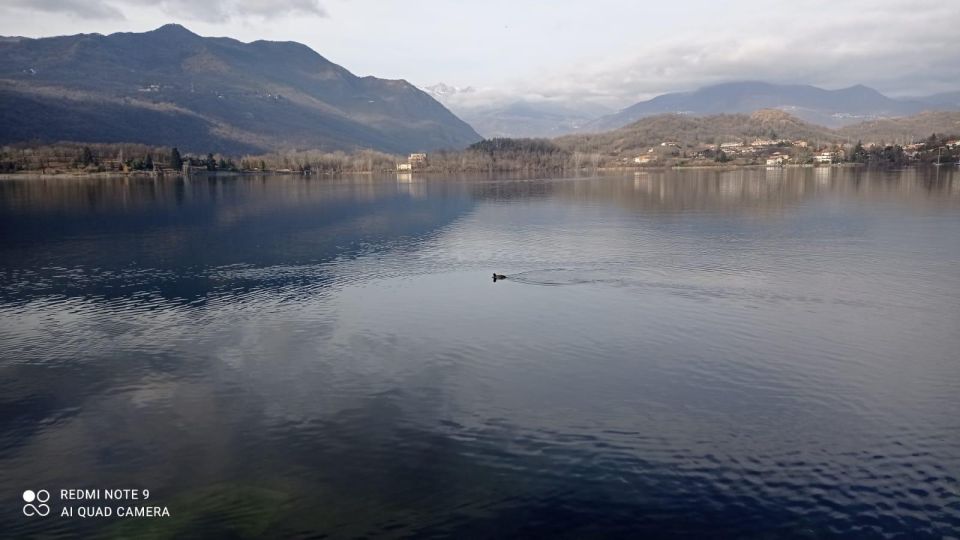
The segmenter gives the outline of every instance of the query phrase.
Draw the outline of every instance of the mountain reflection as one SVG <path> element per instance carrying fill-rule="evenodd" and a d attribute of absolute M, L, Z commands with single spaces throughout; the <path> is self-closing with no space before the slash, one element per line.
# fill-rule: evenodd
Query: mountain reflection
<path fill-rule="evenodd" d="M 39 293 L 125 295 L 143 279 L 156 280 L 162 295 L 193 299 L 222 287 L 222 269 L 239 265 L 254 268 L 297 265 L 318 265 L 339 257 L 350 257 L 402 237 L 411 243 L 469 211 L 473 204 L 469 198 L 436 184 L 430 197 L 412 196 L 408 188 L 400 184 L 374 181 L 358 182 L 316 180 L 288 177 L 258 178 L 243 177 L 180 180 L 122 179 L 33 179 L 0 182 L 0 202 L 4 210 L 0 219 L 0 270 L 7 274 L 4 284 L 10 294 L 23 287 L 26 295 Z M 244 288 L 254 284 L 242 278 L 230 286 Z M 164 274 L 177 273 L 176 283 L 164 283 Z"/>

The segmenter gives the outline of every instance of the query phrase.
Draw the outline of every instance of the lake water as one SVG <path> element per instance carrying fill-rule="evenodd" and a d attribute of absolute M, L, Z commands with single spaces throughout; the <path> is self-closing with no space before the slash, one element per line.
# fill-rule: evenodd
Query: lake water
<path fill-rule="evenodd" d="M 297 177 L 167 179 L 10 179 L 0 181 L 0 526 L 3 537 L 316 538 L 388 537 L 953 538 L 960 536 L 960 172 L 944 170 L 889 172 L 826 169 L 665 172 L 581 179 L 313 179 Z M 60 518 L 62 508 L 106 504 L 60 500 L 60 489 L 149 488 L 151 503 L 169 508 L 170 518 Z M 53 513 L 44 518 L 22 514 L 24 489 L 51 491 Z"/>

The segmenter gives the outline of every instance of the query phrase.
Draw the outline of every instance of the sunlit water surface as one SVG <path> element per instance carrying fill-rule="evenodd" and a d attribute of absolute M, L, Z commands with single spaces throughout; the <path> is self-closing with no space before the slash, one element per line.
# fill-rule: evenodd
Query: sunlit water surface
<path fill-rule="evenodd" d="M 946 170 L 881 173 L 826 169 L 648 173 L 619 177 L 549 180 L 250 177 L 179 180 L 30 178 L 0 181 L 0 506 L 3 537 L 386 537 L 957 538 L 960 532 L 960 174 Z M 23 489 L 51 489 L 55 514 L 60 511 L 59 488 L 144 488 L 173 515 L 160 519 L 28 518 L 21 513 Z"/>

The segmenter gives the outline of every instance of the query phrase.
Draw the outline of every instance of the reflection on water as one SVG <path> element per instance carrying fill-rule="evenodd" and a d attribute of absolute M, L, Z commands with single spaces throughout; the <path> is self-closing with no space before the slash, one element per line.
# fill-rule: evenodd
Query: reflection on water
<path fill-rule="evenodd" d="M 960 531 L 960 227 L 960 177 L 949 171 L 872 172 L 826 168 L 811 170 L 649 172 L 623 177 L 548 180 L 389 178 L 334 181 L 288 177 L 173 180 L 123 179 L 21 179 L 0 181 L 0 479 L 8 504 L 0 506 L 0 527 L 14 536 L 184 537 L 630 536 L 786 538 L 879 537 L 942 538 Z M 22 489 L 148 487 L 173 516 L 163 520 L 28 519 L 19 512 Z M 490 272 L 505 272 L 509 279 L 492 283 Z"/>

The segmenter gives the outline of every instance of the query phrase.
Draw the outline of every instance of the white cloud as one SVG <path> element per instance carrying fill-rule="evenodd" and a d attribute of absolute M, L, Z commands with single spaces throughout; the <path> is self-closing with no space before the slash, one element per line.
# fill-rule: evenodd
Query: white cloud
<path fill-rule="evenodd" d="M 125 15 L 131 8 L 144 7 L 153 7 L 158 8 L 167 15 L 188 20 L 199 20 L 209 22 L 224 22 L 236 19 L 252 18 L 269 19 L 294 15 L 304 15 L 324 17 L 328 14 L 318 0 L 210 0 L 201 2 L 194 0 L 7 0 L 8 6 L 20 10 L 77 16 L 85 19 L 114 20 L 123 20 L 129 18 Z"/>
<path fill-rule="evenodd" d="M 5 0 L 8 6 L 16 9 L 49 13 L 60 13 L 87 19 L 124 19 L 123 13 L 118 9 L 104 0 Z"/>
<path fill-rule="evenodd" d="M 670 39 L 644 44 L 604 61 L 586 60 L 564 70 L 536 77 L 542 84 L 520 81 L 518 91 L 537 89 L 542 93 L 626 104 L 667 92 L 689 90 L 714 83 L 743 80 L 812 84 L 830 88 L 867 84 L 892 94 L 919 94 L 958 89 L 960 68 L 960 50 L 955 45 L 955 29 L 960 23 L 960 12 L 955 6 L 931 2 L 881 2 L 875 5 L 838 6 L 820 2 L 777 15 L 766 12 L 762 17 L 742 19 L 741 23 L 728 28 L 722 23 L 709 33 L 701 27 L 680 32 Z"/>
<path fill-rule="evenodd" d="M 200 2 L 193 0 L 161 0 L 157 2 L 146 0 L 133 0 L 131 1 L 151 5 L 159 5 L 163 11 L 171 15 L 211 22 L 226 21 L 231 19 L 252 17 L 269 19 L 293 15 L 308 15 L 324 17 L 328 14 L 317 0 L 286 0 L 282 1 L 262 0 L 215 0 Z"/>

